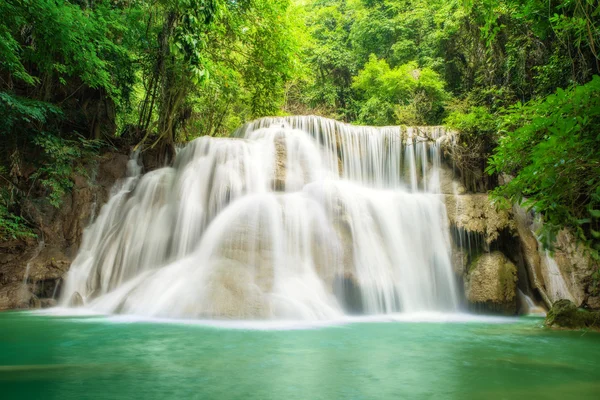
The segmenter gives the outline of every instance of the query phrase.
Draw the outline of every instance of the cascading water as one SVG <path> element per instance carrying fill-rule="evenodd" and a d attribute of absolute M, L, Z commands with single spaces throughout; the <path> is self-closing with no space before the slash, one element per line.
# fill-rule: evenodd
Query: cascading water
<path fill-rule="evenodd" d="M 102 312 L 181 318 L 328 319 L 351 313 L 371 314 L 426 311 L 455 311 L 458 306 L 458 295 L 452 270 L 445 206 L 439 193 L 440 142 L 445 134 L 443 128 L 357 127 L 318 117 L 261 118 L 238 129 L 235 139 L 200 137 L 178 152 L 174 165 L 141 175 L 135 158 L 130 163 L 130 173 L 85 233 L 82 247 L 68 274 L 62 294 L 62 305 L 69 305 L 74 297 L 82 299 L 86 307 Z"/>

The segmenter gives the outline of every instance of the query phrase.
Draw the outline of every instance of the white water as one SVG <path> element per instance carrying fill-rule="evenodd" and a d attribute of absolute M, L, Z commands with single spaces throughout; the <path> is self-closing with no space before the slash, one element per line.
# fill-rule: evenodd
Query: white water
<path fill-rule="evenodd" d="M 45 243 L 44 239 L 41 239 L 38 243 L 38 244 L 32 255 L 27 262 L 26 267 L 26 269 L 23 278 L 23 290 L 29 290 L 28 285 L 29 276 L 31 267 L 31 263 L 38 257 L 45 245 Z"/>
<path fill-rule="evenodd" d="M 521 313 L 526 315 L 539 316 L 546 316 L 546 311 L 541 307 L 535 304 L 532 298 L 523 293 L 520 289 L 517 289 L 518 293 L 519 300 L 522 308 Z"/>
<path fill-rule="evenodd" d="M 180 151 L 172 168 L 163 168 L 141 176 L 135 157 L 130 163 L 130 177 L 122 183 L 84 235 L 82 247 L 69 272 L 60 300 L 64 307 L 80 293 L 86 307 L 99 312 L 174 318 L 296 319 L 337 319 L 348 313 L 381 314 L 458 310 L 458 297 L 450 260 L 450 249 L 445 210 L 439 191 L 440 142 L 445 134 L 442 128 L 356 127 L 317 117 L 262 118 L 237 130 L 235 139 L 200 137 Z"/>
<path fill-rule="evenodd" d="M 562 299 L 568 299 L 577 305 L 577 301 L 569 290 L 565 280 L 556 261 L 551 255 L 548 250 L 544 250 L 543 253 L 545 264 L 547 268 L 545 276 L 546 290 L 548 296 L 552 302 Z M 541 243 L 539 245 L 541 249 Z"/>

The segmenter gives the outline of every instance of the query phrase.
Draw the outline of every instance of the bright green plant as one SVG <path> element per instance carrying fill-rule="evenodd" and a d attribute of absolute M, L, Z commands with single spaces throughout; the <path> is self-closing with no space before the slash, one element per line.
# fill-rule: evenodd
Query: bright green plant
<path fill-rule="evenodd" d="M 444 81 L 436 72 L 429 68 L 419 68 L 415 61 L 394 68 L 390 67 L 386 61 L 377 59 L 375 55 L 371 55 L 369 61 L 354 79 L 352 87 L 360 93 L 365 100 L 359 112 L 360 122 L 377 125 L 396 124 L 408 124 L 412 125 L 435 124 L 440 121 L 444 109 L 443 105 L 448 96 L 444 89 Z"/>

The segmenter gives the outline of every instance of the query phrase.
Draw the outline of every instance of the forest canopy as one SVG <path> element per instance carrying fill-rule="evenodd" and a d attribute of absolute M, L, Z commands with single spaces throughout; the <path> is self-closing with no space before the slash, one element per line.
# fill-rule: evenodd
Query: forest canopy
<path fill-rule="evenodd" d="M 267 115 L 317 114 L 356 124 L 387 125 L 424 125 L 445 124 L 461 133 L 465 176 L 472 167 L 489 172 L 483 190 L 493 190 L 495 198 L 524 203 L 545 217 L 549 240 L 561 226 L 571 227 L 593 248 L 600 249 L 600 114 L 599 95 L 600 5 L 593 0 L 127 0 L 5 0 L 0 3 L 0 191 L 0 237 L 17 238 L 32 235 L 32 225 L 19 205 L 26 196 L 45 196 L 50 204 L 59 207 L 62 196 L 72 188 L 72 175 L 104 148 L 117 146 L 158 151 L 165 163 L 173 158 L 175 144 L 203 135 L 226 135 L 245 121 Z M 508 184 L 498 186 L 498 175 L 512 177 Z"/>

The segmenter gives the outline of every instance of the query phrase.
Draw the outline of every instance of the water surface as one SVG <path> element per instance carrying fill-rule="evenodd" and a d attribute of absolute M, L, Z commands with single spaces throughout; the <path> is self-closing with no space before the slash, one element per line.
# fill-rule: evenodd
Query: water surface
<path fill-rule="evenodd" d="M 125 322 L 104 317 L 48 316 L 22 312 L 0 313 L 0 391 L 3 399 L 21 398 L 70 399 L 98 398 L 103 399 L 137 398 L 144 399 L 375 399 L 598 399 L 600 392 L 600 334 L 592 332 L 549 331 L 541 327 L 542 319 L 524 318 L 518 320 L 471 322 L 366 322 L 288 329 L 289 325 L 262 326 L 272 329 L 254 329 L 261 325 L 208 326 L 200 324 L 170 323 L 147 321 Z"/>

